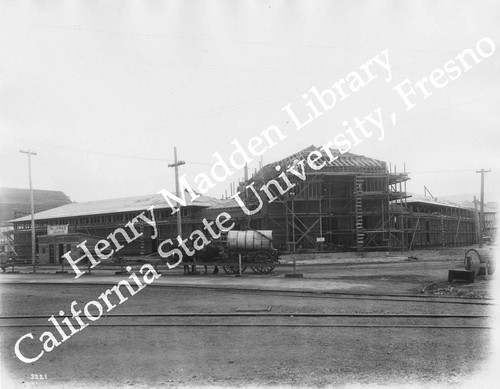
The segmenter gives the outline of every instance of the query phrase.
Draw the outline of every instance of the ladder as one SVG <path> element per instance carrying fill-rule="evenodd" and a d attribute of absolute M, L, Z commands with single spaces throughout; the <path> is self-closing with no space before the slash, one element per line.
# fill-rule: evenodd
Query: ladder
<path fill-rule="evenodd" d="M 355 182 L 355 209 L 356 225 L 355 223 L 356 231 L 356 243 L 358 252 L 363 250 L 364 242 L 364 236 L 365 236 L 363 228 L 363 209 L 362 205 L 363 187 L 363 179 L 357 176 L 356 175 Z"/>
<path fill-rule="evenodd" d="M 139 230 L 141 235 L 139 241 L 139 252 L 141 256 L 142 256 L 146 255 L 146 251 L 144 237 L 144 224 L 141 222 L 139 226 Z"/>

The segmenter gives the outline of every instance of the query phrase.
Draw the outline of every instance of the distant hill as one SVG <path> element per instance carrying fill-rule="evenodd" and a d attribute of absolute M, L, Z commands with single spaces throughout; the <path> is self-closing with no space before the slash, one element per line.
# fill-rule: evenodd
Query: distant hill
<path fill-rule="evenodd" d="M 30 193 L 29 189 L 9 188 L 0 188 L 0 227 L 10 225 L 7 221 L 27 215 L 31 214 L 31 208 Z M 33 192 L 35 213 L 54 208 L 71 203 L 70 198 L 61 191 L 38 190 L 34 188 Z"/>
<path fill-rule="evenodd" d="M 486 201 L 485 206 L 496 211 L 498 211 L 498 204 L 499 206 L 498 202 L 487 202 Z"/>
<path fill-rule="evenodd" d="M 475 196 L 477 200 L 480 200 L 480 194 L 478 193 L 466 193 L 464 194 L 458 194 L 448 195 L 438 196 L 438 198 L 440 197 L 459 204 L 465 201 L 469 201 L 472 202 Z M 491 202 L 495 203 L 496 202 L 494 196 L 492 196 L 487 193 L 485 193 L 485 201 L 486 203 Z"/>
<path fill-rule="evenodd" d="M 477 201 L 480 201 L 480 196 L 476 194 L 459 194 L 457 195 L 449 195 L 440 197 L 440 199 L 447 200 L 453 202 L 462 206 L 474 209 L 474 204 L 473 200 L 475 195 Z M 494 212 L 498 210 L 498 202 L 494 201 L 485 201 L 485 212 Z M 477 203 L 477 207 L 479 210 L 479 203 Z M 485 196 L 486 200 L 488 200 L 488 196 Z"/>

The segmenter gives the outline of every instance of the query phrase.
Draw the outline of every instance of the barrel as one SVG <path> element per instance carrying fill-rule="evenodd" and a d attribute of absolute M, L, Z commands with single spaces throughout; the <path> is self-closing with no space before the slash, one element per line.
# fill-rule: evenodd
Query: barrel
<path fill-rule="evenodd" d="M 493 251 L 489 248 L 478 248 L 467 250 L 465 255 L 464 262 L 465 268 L 468 270 L 472 270 L 478 275 L 486 275 L 486 265 L 488 268 L 488 272 L 490 275 L 494 273 L 495 269 L 495 261 L 493 255 Z"/>
<path fill-rule="evenodd" d="M 227 239 L 227 247 L 232 250 L 237 251 L 266 250 L 273 249 L 272 230 L 256 230 L 238 231 L 232 230 L 228 232 Z"/>

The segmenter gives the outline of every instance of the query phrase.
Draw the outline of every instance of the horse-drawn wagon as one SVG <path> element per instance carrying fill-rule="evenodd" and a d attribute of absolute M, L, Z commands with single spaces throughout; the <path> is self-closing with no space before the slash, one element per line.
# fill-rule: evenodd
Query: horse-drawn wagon
<path fill-rule="evenodd" d="M 254 272 L 260 274 L 268 274 L 272 272 L 278 262 L 278 251 L 270 230 L 251 230 L 239 231 L 230 230 L 227 234 L 220 242 L 213 242 L 202 250 L 196 252 L 193 256 L 185 258 L 182 263 L 186 271 L 188 266 L 192 266 L 192 272 L 196 272 L 196 266 L 200 265 L 205 267 L 205 273 L 207 270 L 207 266 L 214 266 L 214 273 L 218 273 L 218 268 L 220 265 L 227 274 L 239 274 L 241 265 L 241 274 L 249 267 Z"/>

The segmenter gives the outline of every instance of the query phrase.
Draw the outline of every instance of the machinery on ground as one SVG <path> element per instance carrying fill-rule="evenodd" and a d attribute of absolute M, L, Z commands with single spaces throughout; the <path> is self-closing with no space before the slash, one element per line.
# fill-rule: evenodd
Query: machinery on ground
<path fill-rule="evenodd" d="M 465 269 L 468 270 L 474 271 L 475 275 L 492 275 L 495 270 L 495 262 L 494 253 L 491 248 L 477 248 L 475 249 L 470 249 L 466 251 L 464 261 Z"/>

